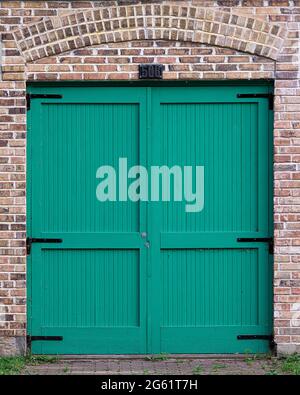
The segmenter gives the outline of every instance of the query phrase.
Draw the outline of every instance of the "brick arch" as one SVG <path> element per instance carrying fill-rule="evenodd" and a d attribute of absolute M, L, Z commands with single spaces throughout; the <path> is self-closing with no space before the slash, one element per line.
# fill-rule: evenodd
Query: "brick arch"
<path fill-rule="evenodd" d="M 128 41 L 151 39 L 158 39 L 193 42 L 229 48 L 269 58 L 275 60 L 283 44 L 286 34 L 285 28 L 250 17 L 241 16 L 226 12 L 204 7 L 152 4 L 139 5 L 103 7 L 91 10 L 86 10 L 59 17 L 46 18 L 39 22 L 25 26 L 13 32 L 16 41 L 27 63 L 79 48 L 101 44 Z"/>

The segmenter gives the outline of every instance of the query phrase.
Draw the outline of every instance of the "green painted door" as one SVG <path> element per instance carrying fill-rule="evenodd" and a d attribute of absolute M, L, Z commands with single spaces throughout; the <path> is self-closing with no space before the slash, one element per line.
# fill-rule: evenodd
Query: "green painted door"
<path fill-rule="evenodd" d="M 40 340 L 32 342 L 32 353 L 78 354 L 207 353 L 263 352 L 268 350 L 268 342 L 264 340 L 238 340 L 237 335 L 270 335 L 272 328 L 272 260 L 265 242 L 237 242 L 238 238 L 267 238 L 271 236 L 271 147 L 268 102 L 265 98 L 237 99 L 237 93 L 265 93 L 270 88 L 262 86 L 142 87 L 121 87 L 54 86 L 50 87 L 30 87 L 30 93 L 62 94 L 62 99 L 44 98 L 31 100 L 28 132 L 28 178 L 29 220 L 28 237 L 62 239 L 62 243 L 33 243 L 28 259 L 29 267 L 28 293 L 30 304 L 28 315 L 28 331 L 31 336 L 62 336 L 62 341 Z M 96 173 L 99 166 L 106 165 L 118 169 L 120 158 L 127 158 L 128 166 L 144 165 L 150 175 L 153 166 L 204 167 L 203 191 L 204 207 L 196 212 L 186 212 L 187 199 L 173 201 L 178 186 L 170 176 L 171 201 L 152 200 L 134 202 L 125 198 L 121 184 L 116 180 L 116 201 L 99 202 L 96 197 L 98 181 Z"/>
<path fill-rule="evenodd" d="M 31 258 L 32 308 L 30 313 L 31 331 L 32 335 L 63 336 L 63 341 L 36 341 L 31 344 L 34 353 L 96 354 L 101 353 L 146 353 L 146 251 L 141 233 L 146 231 L 146 203 L 120 202 L 100 203 L 96 198 L 96 188 L 99 181 L 96 177 L 96 170 L 103 164 L 116 167 L 120 157 L 126 157 L 132 165 L 146 160 L 146 94 L 144 89 L 68 89 L 58 89 L 63 95 L 63 100 L 41 99 L 32 99 L 29 113 L 31 117 L 30 139 L 31 143 L 30 163 L 32 176 L 31 189 L 31 235 L 36 238 L 62 238 L 63 244 L 32 244 Z"/>
<path fill-rule="evenodd" d="M 254 352 L 267 351 L 269 344 L 263 340 L 248 341 L 236 339 L 240 335 L 267 335 L 272 333 L 271 311 L 272 301 L 272 268 L 267 243 L 239 243 L 237 238 L 268 238 L 272 233 L 270 203 L 271 205 L 269 170 L 271 142 L 268 121 L 268 99 L 237 99 L 237 93 L 259 92 L 261 88 L 247 87 L 207 87 L 203 88 L 160 89 L 153 92 L 152 101 L 153 115 L 153 132 L 157 137 L 151 148 L 151 163 L 164 163 L 169 166 L 180 165 L 204 165 L 204 208 L 201 212 L 189 213 L 185 211 L 186 202 L 153 203 L 150 208 L 153 218 L 150 238 L 152 242 L 151 250 L 153 266 L 152 301 L 153 323 L 152 350 L 173 353 L 234 353 L 249 350 Z"/>

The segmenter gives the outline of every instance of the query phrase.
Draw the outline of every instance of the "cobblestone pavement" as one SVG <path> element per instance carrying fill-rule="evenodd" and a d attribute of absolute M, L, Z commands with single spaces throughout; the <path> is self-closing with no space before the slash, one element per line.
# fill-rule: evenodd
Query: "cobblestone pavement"
<path fill-rule="evenodd" d="M 123 375 L 139 374 L 144 375 L 187 375 L 275 375 L 281 373 L 277 370 L 278 366 L 275 358 L 255 358 L 250 356 L 241 358 L 193 358 L 171 357 L 159 357 L 149 357 L 125 359 L 125 358 L 116 359 L 108 358 L 86 359 L 62 359 L 57 361 L 36 366 L 27 366 L 23 373 L 26 375 L 47 375 L 51 374 L 58 375 Z"/>

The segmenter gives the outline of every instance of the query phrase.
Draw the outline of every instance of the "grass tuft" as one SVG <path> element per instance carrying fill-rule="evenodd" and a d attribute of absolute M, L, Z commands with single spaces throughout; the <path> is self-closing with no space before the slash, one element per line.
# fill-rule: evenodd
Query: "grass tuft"
<path fill-rule="evenodd" d="M 37 365 L 56 362 L 58 360 L 56 357 L 42 356 L 28 356 L 24 357 L 18 356 L 20 357 L 0 357 L 0 375 L 14 375 L 18 374 L 28 365 Z"/>
<path fill-rule="evenodd" d="M 2 357 L 4 358 L 0 358 L 0 375 L 12 375 L 20 373 L 23 368 L 25 367 L 25 358 L 23 357 Z"/>
<path fill-rule="evenodd" d="M 294 375 L 300 375 L 300 354 L 294 354 L 292 355 L 287 357 L 280 361 L 281 363 L 281 369 L 284 373 L 288 373 Z"/>
<path fill-rule="evenodd" d="M 165 361 L 169 359 L 169 357 L 167 353 L 163 353 L 156 355 L 152 355 L 146 356 L 145 360 L 148 360 L 153 362 L 158 361 Z"/>

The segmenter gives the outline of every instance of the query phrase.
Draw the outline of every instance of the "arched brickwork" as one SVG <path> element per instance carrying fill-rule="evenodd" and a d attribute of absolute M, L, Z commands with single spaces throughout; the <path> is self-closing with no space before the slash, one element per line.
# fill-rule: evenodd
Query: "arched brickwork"
<path fill-rule="evenodd" d="M 79 48 L 100 44 L 116 42 L 150 39 L 160 40 L 158 39 L 181 41 L 187 41 L 225 47 L 265 57 L 275 60 L 283 44 L 286 34 L 285 28 L 273 24 L 267 23 L 251 17 L 241 16 L 226 12 L 204 7 L 150 4 L 146 5 L 137 5 L 101 8 L 76 12 L 65 16 L 46 18 L 39 22 L 22 27 L 12 33 L 27 63 L 43 58 Z"/>

